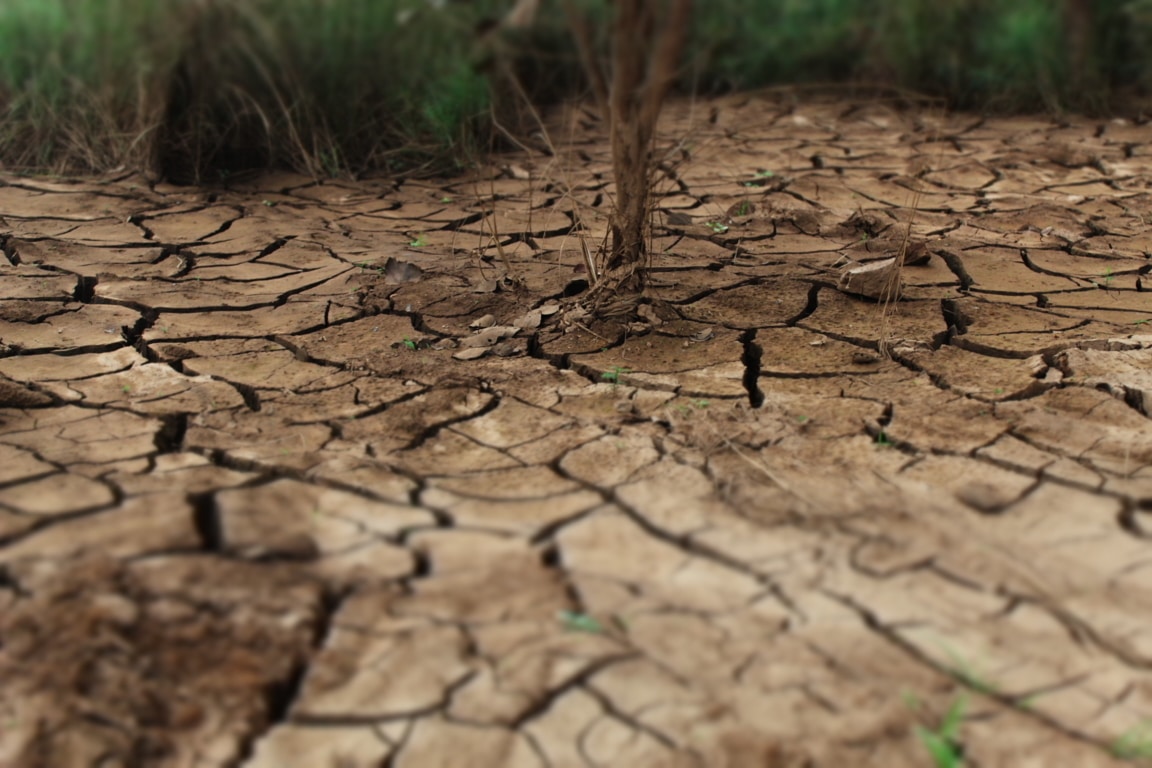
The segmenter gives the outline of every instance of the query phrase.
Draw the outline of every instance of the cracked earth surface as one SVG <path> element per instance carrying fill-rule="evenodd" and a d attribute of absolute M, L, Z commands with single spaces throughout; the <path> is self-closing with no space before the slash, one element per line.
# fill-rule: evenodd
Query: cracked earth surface
<path fill-rule="evenodd" d="M 881 106 L 743 98 L 670 108 L 664 133 L 685 139 L 663 176 L 646 321 L 616 332 L 571 320 L 584 282 L 579 233 L 595 248 L 603 236 L 611 194 L 603 129 L 581 112 L 557 127 L 559 157 L 507 155 L 469 178 L 319 183 L 285 174 L 238 180 L 224 189 L 181 189 L 130 177 L 82 182 L 3 177 L 0 318 L 0 766 L 42 766 L 927 766 L 914 726 L 933 727 L 964 690 L 963 746 L 972 766 L 1100 766 L 1118 764 L 1108 747 L 1152 716 L 1152 270 L 1146 217 L 1152 216 L 1152 151 L 1147 128 L 1120 121 L 941 118 Z M 843 263 L 873 263 L 897 252 L 912 221 L 903 296 L 884 317 L 877 303 L 837 290 Z"/>

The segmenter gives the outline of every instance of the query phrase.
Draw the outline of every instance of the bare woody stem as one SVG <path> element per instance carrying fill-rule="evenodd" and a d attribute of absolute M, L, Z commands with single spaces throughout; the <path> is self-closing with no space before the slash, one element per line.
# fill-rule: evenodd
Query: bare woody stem
<path fill-rule="evenodd" d="M 669 0 L 668 4 L 648 0 L 617 0 L 611 53 L 612 71 L 608 108 L 616 198 L 610 225 L 611 241 L 596 289 L 596 303 L 623 293 L 637 295 L 643 290 L 648 257 L 647 248 L 651 223 L 653 146 L 660 111 L 677 74 L 691 16 L 693 0 Z"/>

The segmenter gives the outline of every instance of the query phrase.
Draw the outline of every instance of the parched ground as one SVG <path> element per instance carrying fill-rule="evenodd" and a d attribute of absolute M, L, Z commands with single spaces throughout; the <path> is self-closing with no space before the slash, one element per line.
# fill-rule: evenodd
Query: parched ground
<path fill-rule="evenodd" d="M 899 112 L 884 106 L 748 98 L 674 106 L 664 128 L 681 142 L 662 172 L 652 285 L 639 324 L 608 334 L 573 309 L 587 283 L 580 242 L 597 249 L 612 200 L 603 127 L 579 111 L 552 132 L 559 153 L 509 155 L 465 178 L 347 183 L 268 175 L 212 190 L 153 185 L 136 177 L 81 182 L 3 177 L 0 309 L 0 764 L 5 768 L 170 767 L 927 766 L 949 710 L 964 717 L 955 733 L 970 766 L 1105 766 L 1152 756 L 1152 390 L 1152 145 L 1145 125 Z M 888 308 L 837 289 L 843 267 L 896 254 L 909 235 L 904 298 Z"/>

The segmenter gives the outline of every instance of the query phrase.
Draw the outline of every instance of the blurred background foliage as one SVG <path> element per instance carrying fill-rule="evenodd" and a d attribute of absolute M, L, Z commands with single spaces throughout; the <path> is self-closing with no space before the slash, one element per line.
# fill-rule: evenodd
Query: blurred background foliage
<path fill-rule="evenodd" d="M 505 74 L 514 71 L 526 94 L 540 107 L 587 93 L 561 0 L 544 0 L 534 27 L 507 35 L 492 31 L 512 0 L 5 0 L 0 7 L 0 162 L 7 169 L 76 173 L 133 168 L 181 182 L 214 180 L 241 169 L 286 166 L 318 177 L 403 169 L 448 170 L 489 151 L 494 116 L 514 128 L 525 99 Z M 712 0 L 698 3 L 681 85 L 683 92 L 710 94 L 788 84 L 898 88 L 944 99 L 951 108 L 985 111 L 1072 111 L 1139 116 L 1140 102 L 1152 89 L 1152 0 Z M 592 23 L 603 47 L 610 0 L 570 0 Z"/>

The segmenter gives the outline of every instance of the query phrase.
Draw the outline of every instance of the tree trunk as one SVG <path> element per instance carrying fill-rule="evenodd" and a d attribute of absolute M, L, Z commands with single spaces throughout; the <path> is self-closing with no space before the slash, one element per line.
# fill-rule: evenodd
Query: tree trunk
<path fill-rule="evenodd" d="M 628 313 L 629 297 L 633 308 L 645 286 L 652 210 L 653 152 L 657 121 L 668 92 L 675 80 L 691 17 L 692 0 L 616 0 L 611 57 L 612 73 L 608 103 L 615 199 L 610 224 L 611 242 L 602 259 L 600 274 L 590 297 L 593 309 L 601 316 Z"/>

